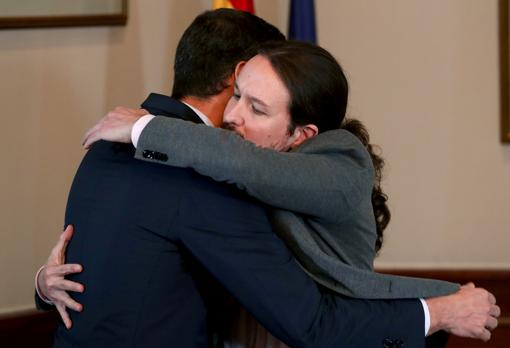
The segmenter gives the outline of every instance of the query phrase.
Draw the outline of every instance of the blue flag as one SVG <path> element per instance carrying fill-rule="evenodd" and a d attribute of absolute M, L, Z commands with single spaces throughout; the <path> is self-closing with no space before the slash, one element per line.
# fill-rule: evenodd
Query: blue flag
<path fill-rule="evenodd" d="M 288 38 L 292 40 L 307 41 L 312 43 L 316 43 L 315 11 L 314 6 L 314 0 L 291 0 L 290 5 L 290 12 L 289 25 Z"/>

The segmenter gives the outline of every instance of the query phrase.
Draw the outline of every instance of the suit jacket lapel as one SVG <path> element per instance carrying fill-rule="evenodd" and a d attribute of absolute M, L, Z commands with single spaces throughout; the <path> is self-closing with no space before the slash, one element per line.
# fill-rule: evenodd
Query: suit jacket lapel
<path fill-rule="evenodd" d="M 160 116 L 164 116 L 178 118 L 196 123 L 204 123 L 200 118 L 193 110 L 183 103 L 175 99 L 168 96 L 155 93 L 151 93 L 147 98 L 141 105 L 141 107 L 147 110 L 152 114 Z"/>

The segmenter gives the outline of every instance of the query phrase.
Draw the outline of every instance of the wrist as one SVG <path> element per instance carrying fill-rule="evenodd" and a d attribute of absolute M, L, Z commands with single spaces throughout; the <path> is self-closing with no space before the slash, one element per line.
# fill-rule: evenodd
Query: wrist
<path fill-rule="evenodd" d="M 427 336 L 431 335 L 438 331 L 447 329 L 447 321 L 445 308 L 445 304 L 442 297 L 438 297 L 434 298 L 430 298 L 425 301 L 428 307 L 430 316 L 430 327 Z"/>
<path fill-rule="evenodd" d="M 42 271 L 45 269 L 46 265 L 43 265 L 37 272 L 35 278 L 35 289 L 37 294 L 41 300 L 50 305 L 51 305 L 55 304 L 43 294 L 39 285 L 39 277 Z"/>

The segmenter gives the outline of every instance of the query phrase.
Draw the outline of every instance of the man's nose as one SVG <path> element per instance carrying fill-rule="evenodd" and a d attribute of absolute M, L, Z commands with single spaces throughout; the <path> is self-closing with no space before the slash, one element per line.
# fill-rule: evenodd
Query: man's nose
<path fill-rule="evenodd" d="M 242 108 L 242 104 L 239 100 L 233 105 L 231 107 L 228 111 L 224 116 L 224 117 L 223 121 L 229 123 L 233 124 L 237 127 L 244 125 L 244 121 Z"/>

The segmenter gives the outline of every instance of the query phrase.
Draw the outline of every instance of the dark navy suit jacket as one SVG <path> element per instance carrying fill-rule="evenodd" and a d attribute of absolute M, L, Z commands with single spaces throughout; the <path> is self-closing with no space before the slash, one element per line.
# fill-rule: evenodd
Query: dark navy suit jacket
<path fill-rule="evenodd" d="M 192 171 L 134 160 L 134 148 L 130 145 L 102 141 L 95 144 L 85 156 L 76 174 L 69 196 L 65 221 L 75 226 L 75 233 L 67 251 L 67 262 L 84 264 L 83 273 L 69 277 L 86 285 L 85 293 L 72 295 L 85 306 L 83 313 L 72 313 L 73 328 L 67 331 L 62 325 L 57 329 L 55 347 L 200 347 L 208 345 L 206 318 L 208 305 L 207 296 L 209 283 L 200 268 L 204 267 L 273 334 L 293 347 L 398 347 L 403 346 L 416 348 L 425 347 L 423 310 L 418 300 L 372 301 L 349 299 L 328 293 L 304 273 L 281 240 L 273 233 L 264 207 L 230 185 L 215 182 Z M 142 106 L 152 113 L 199 122 L 198 117 L 186 105 L 168 97 L 152 94 Z M 144 155 L 163 158 L 168 155 L 147 150 Z"/>

